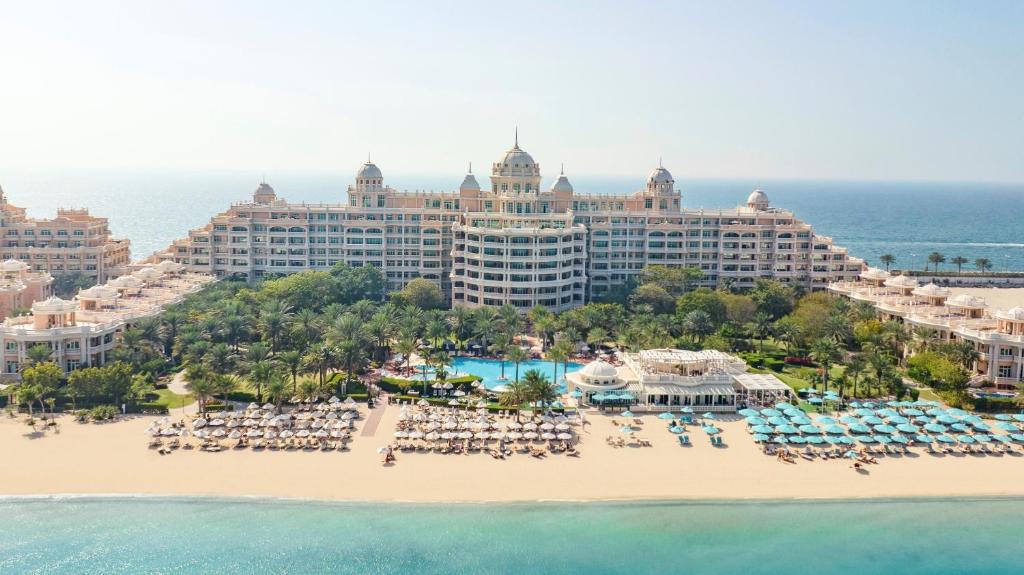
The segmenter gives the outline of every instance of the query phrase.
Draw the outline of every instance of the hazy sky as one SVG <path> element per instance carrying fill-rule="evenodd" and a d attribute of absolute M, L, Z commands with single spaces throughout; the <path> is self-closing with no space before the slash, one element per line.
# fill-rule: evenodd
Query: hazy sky
<path fill-rule="evenodd" d="M 0 0 L 0 172 L 27 169 L 245 170 L 255 172 L 356 169 L 370 151 L 384 172 L 461 173 L 470 160 L 484 173 L 511 143 L 514 126 L 519 126 L 520 142 L 551 176 L 564 161 L 568 173 L 643 175 L 662 158 L 677 177 L 911 179 L 1024 181 L 1024 1 L 801 2 L 438 2 L 185 1 L 61 2 Z"/>

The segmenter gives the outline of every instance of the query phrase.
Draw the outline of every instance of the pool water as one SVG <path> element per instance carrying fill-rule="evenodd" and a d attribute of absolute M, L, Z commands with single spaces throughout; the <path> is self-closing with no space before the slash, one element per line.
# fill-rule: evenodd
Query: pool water
<path fill-rule="evenodd" d="M 497 360 L 458 357 L 453 359 L 452 366 L 455 372 L 448 375 L 455 377 L 469 374 L 483 377 L 483 382 L 487 389 L 491 389 L 508 383 L 515 377 L 516 367 L 513 362 L 506 361 L 504 366 L 505 380 L 500 379 L 501 373 L 501 362 Z M 546 360 L 530 360 L 519 363 L 519 377 L 522 378 L 524 373 L 532 368 L 540 371 L 550 379 L 554 376 L 554 363 Z M 560 392 L 566 389 L 562 364 L 558 364 L 558 388 Z M 583 364 L 568 362 L 565 367 L 569 374 L 582 368 Z"/>

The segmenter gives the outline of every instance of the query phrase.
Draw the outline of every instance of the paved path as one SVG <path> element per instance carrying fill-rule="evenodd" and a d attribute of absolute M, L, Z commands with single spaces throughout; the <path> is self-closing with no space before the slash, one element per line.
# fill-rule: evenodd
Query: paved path
<path fill-rule="evenodd" d="M 361 436 L 370 437 L 374 436 L 378 425 L 388 405 L 386 397 L 382 395 L 375 398 L 375 407 L 370 410 L 360 434 Z"/>
<path fill-rule="evenodd" d="M 185 395 L 189 393 L 186 387 L 186 383 L 184 369 L 175 374 L 171 381 L 168 383 L 167 388 L 174 393 L 180 395 Z M 198 413 L 198 402 L 194 402 L 185 406 L 183 412 L 187 414 Z M 179 406 L 171 405 L 169 411 L 172 413 L 182 413 L 182 408 Z"/>

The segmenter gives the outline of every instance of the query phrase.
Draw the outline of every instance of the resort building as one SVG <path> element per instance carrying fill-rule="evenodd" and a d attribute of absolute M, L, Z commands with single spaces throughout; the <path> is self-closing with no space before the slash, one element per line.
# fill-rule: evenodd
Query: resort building
<path fill-rule="evenodd" d="M 0 234 L 2 238 L 0 249 L 0 260 L 20 260 L 30 265 L 32 270 L 57 276 L 72 273 L 80 273 L 100 284 L 123 273 L 130 261 L 129 241 L 125 239 L 114 239 L 109 229 L 107 219 L 90 215 L 87 209 L 59 209 L 55 219 L 39 219 L 27 217 L 26 210 L 9 204 L 2 189 L 0 189 Z"/>
<path fill-rule="evenodd" d="M 0 263 L 0 321 L 19 311 L 27 309 L 34 302 L 46 299 L 52 295 L 51 288 L 53 279 L 48 272 L 32 272 L 28 264 L 18 260 L 7 260 Z"/>
<path fill-rule="evenodd" d="M 772 405 L 778 401 L 784 401 L 792 396 L 792 389 L 773 375 L 747 373 L 747 364 L 737 357 L 715 350 L 690 351 L 674 349 L 654 349 L 631 353 L 619 353 L 622 364 L 617 367 L 599 360 L 565 376 L 570 393 L 578 397 L 581 404 L 591 406 L 626 406 L 635 411 L 678 411 L 685 406 L 697 412 L 731 412 L 748 405 Z"/>
<path fill-rule="evenodd" d="M 524 311 L 539 305 L 554 311 L 570 309 L 604 295 L 652 265 L 700 268 L 707 287 L 731 283 L 747 288 L 761 277 L 823 290 L 830 282 L 855 279 L 864 265 L 788 211 L 771 207 L 764 191 L 755 190 L 744 205 L 732 209 L 686 210 L 672 175 L 661 165 L 651 172 L 643 189 L 625 195 L 578 194 L 563 171 L 547 190 L 542 185 L 541 167 L 517 142 L 491 166 L 489 185 L 482 187 L 470 169 L 455 193 L 399 191 L 385 185 L 382 172 L 373 162 L 364 164 L 347 190 L 347 202 L 335 204 L 288 203 L 267 184 L 261 184 L 250 201 L 236 204 L 153 258 L 178 262 L 195 272 L 252 279 L 307 270 L 324 270 L 337 263 L 381 268 L 392 291 L 419 277 L 437 282 L 452 304 L 471 307 L 510 304 Z"/>
<path fill-rule="evenodd" d="M 143 319 L 158 316 L 166 306 L 179 302 L 187 295 L 198 291 L 215 277 L 187 272 L 179 263 L 163 262 L 156 265 L 141 267 L 132 273 L 118 277 L 106 283 L 82 290 L 72 301 L 51 297 L 31 305 L 31 315 L 7 318 L 0 326 L 3 353 L 0 363 L 0 378 L 17 379 L 28 349 L 43 344 L 51 349 L 51 360 L 67 371 L 88 366 L 103 366 L 108 360 L 107 354 L 117 346 L 124 331 Z"/>
<path fill-rule="evenodd" d="M 874 304 L 881 320 L 893 320 L 906 324 L 908 331 L 920 326 L 934 331 L 938 342 L 968 341 L 975 346 L 979 357 L 974 366 L 975 376 L 971 383 L 975 386 L 982 386 L 987 382 L 999 390 L 1014 390 L 1024 382 L 1024 308 L 1018 307 L 1007 310 L 992 310 L 982 298 L 966 294 L 952 295 L 950 289 L 933 284 L 919 285 L 918 281 L 909 276 L 899 275 L 894 276 L 883 270 L 868 267 L 857 281 L 836 282 L 829 286 L 830 290 L 856 301 L 864 301 Z"/>

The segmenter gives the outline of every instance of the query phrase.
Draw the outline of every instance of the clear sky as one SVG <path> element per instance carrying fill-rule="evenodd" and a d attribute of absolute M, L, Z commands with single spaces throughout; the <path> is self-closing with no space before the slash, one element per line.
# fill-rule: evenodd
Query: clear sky
<path fill-rule="evenodd" d="M 509 147 L 517 124 L 521 142 L 550 176 L 563 161 L 569 174 L 643 175 L 661 158 L 677 177 L 891 179 L 1024 181 L 1024 2 L 859 1 L 855 2 L 451 2 L 175 1 L 63 2 L 0 0 L 0 170 L 34 169 L 245 170 L 354 170 L 369 152 L 385 172 L 460 173 L 471 160 L 483 171 Z"/>

